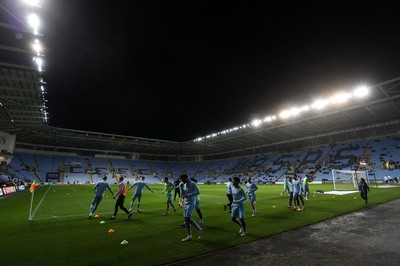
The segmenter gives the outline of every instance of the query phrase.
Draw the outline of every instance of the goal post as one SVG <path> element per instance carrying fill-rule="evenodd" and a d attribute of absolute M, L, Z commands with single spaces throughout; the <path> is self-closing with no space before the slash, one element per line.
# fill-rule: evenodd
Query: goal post
<path fill-rule="evenodd" d="M 369 183 L 367 171 L 344 170 L 342 170 L 332 169 L 332 177 L 334 186 L 334 190 L 358 190 L 358 184 L 361 178 L 365 179 L 367 183 Z"/>

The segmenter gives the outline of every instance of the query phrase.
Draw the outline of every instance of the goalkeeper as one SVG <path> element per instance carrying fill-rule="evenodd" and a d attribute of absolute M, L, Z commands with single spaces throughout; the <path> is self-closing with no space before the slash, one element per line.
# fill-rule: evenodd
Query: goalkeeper
<path fill-rule="evenodd" d="M 368 192 L 370 192 L 370 189 L 364 178 L 361 178 L 359 185 L 360 196 L 364 199 L 366 204 L 368 204 Z"/>

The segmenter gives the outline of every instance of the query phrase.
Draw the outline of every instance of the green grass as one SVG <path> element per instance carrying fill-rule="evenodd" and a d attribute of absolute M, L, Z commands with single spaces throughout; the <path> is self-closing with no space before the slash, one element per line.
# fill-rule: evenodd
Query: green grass
<path fill-rule="evenodd" d="M 0 244 L 1 260 L 14 265 L 101 265 L 109 264 L 128 265 L 160 265 L 250 242 L 265 237 L 300 227 L 366 207 L 358 193 L 340 196 L 334 196 L 326 194 L 312 194 L 306 204 L 306 211 L 292 211 L 287 208 L 288 196 L 280 196 L 282 185 L 259 186 L 257 193 L 257 217 L 251 218 L 251 208 L 247 200 L 246 205 L 246 218 L 248 233 L 247 237 L 240 237 L 238 233 L 239 227 L 231 221 L 229 213 L 223 211 L 223 205 L 227 202 L 225 185 L 199 185 L 201 193 L 201 205 L 204 218 L 204 238 L 197 240 L 197 230 L 193 230 L 194 240 L 190 242 L 180 242 L 186 235 L 186 230 L 178 226 L 183 220 L 181 208 L 176 213 L 163 216 L 165 209 L 165 194 L 161 194 L 163 185 L 152 185 L 154 193 L 144 189 L 141 208 L 143 213 L 134 213 L 132 220 L 127 220 L 127 216 L 123 211 L 119 211 L 116 220 L 108 220 L 114 209 L 115 202 L 108 192 L 96 212 L 101 217 L 88 220 L 89 206 L 93 197 L 93 185 L 56 185 L 37 188 L 34 195 L 33 211 L 37 208 L 32 221 L 28 220 L 31 195 L 28 190 L 0 198 L 0 225 L 2 229 Z M 400 197 L 400 187 L 385 189 L 371 188 L 369 207 L 383 203 Z M 327 191 L 332 189 L 332 185 L 310 185 L 311 192 L 320 189 Z M 125 206 L 129 207 L 133 190 L 127 192 Z M 128 240 L 127 246 L 119 244 L 124 240 Z M 108 229 L 114 229 L 115 233 L 108 233 Z M 197 212 L 192 215 L 198 221 Z M 105 225 L 99 222 L 105 220 Z M 114 184 L 112 189 L 116 191 Z"/>

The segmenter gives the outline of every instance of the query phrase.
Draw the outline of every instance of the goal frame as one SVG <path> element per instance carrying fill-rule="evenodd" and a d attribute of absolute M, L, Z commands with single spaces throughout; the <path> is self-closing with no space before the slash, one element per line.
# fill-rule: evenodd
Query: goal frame
<path fill-rule="evenodd" d="M 332 181 L 333 179 L 334 190 L 349 190 L 351 189 L 358 190 L 358 184 L 360 180 L 361 177 L 365 178 L 366 182 L 369 183 L 368 176 L 368 174 L 366 170 L 359 171 L 353 170 L 344 170 L 332 169 Z M 346 174 L 351 176 L 352 177 L 345 180 L 341 179 L 343 180 L 338 181 L 337 176 L 337 172 Z M 341 185 L 341 184 L 351 184 L 354 186 L 348 185 L 347 185 L 347 189 L 339 188 L 337 187 Z"/>

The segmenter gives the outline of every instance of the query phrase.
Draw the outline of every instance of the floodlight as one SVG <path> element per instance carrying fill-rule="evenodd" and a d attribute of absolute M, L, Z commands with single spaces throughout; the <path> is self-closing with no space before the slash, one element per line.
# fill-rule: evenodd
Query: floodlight
<path fill-rule="evenodd" d="M 40 0 L 23 0 L 24 3 L 31 6 L 39 6 Z"/>
<path fill-rule="evenodd" d="M 369 94 L 369 91 L 367 87 L 363 85 L 358 87 L 353 91 L 353 96 L 360 98 L 360 97 L 364 97 Z"/>
<path fill-rule="evenodd" d="M 324 107 L 330 103 L 326 100 L 318 99 L 319 100 L 315 100 L 313 104 L 312 102 L 311 108 L 315 109 L 319 109 L 319 110 L 324 108 L 326 108 Z"/>
<path fill-rule="evenodd" d="M 28 23 L 30 27 L 34 30 L 34 33 L 35 35 L 38 34 L 38 29 L 40 25 L 39 17 L 35 14 L 30 14 L 28 17 Z"/>
<path fill-rule="evenodd" d="M 256 119 L 252 121 L 252 125 L 256 127 L 257 127 L 263 122 L 261 120 L 257 119 Z"/>
<path fill-rule="evenodd" d="M 269 117 L 265 117 L 263 120 L 263 122 L 269 122 L 273 121 L 275 116 L 267 116 Z"/>
<path fill-rule="evenodd" d="M 335 95 L 329 99 L 330 102 L 336 104 L 340 104 L 345 102 L 351 97 L 351 93 L 347 93 L 343 92 L 341 93 L 339 93 Z"/>
<path fill-rule="evenodd" d="M 282 118 L 286 118 L 290 116 L 291 115 L 290 111 L 284 110 L 286 111 L 283 111 L 278 115 Z"/>
<path fill-rule="evenodd" d="M 38 39 L 35 39 L 34 44 L 32 45 L 34 50 L 37 54 L 38 56 L 42 50 L 42 48 L 40 44 Z"/>

